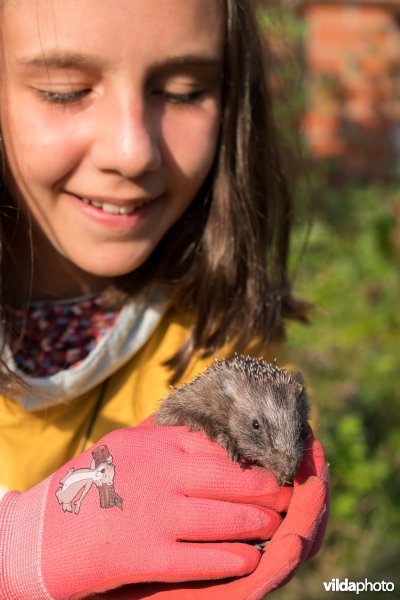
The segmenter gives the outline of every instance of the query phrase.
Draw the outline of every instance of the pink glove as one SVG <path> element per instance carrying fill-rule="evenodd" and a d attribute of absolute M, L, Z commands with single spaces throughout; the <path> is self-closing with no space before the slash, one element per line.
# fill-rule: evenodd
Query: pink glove
<path fill-rule="evenodd" d="M 313 438 L 311 428 L 303 462 L 294 482 L 294 492 L 286 517 L 264 550 L 257 568 L 251 574 L 234 580 L 219 582 L 189 582 L 185 584 L 153 584 L 129 586 L 102 596 L 108 600 L 136 600 L 151 597 L 151 600 L 185 600 L 189 597 L 193 600 L 260 600 L 269 592 L 285 584 L 291 579 L 302 562 L 317 553 L 323 540 L 327 522 L 329 505 L 328 466 L 321 443 Z"/>
<path fill-rule="evenodd" d="M 247 543 L 219 541 L 229 539 L 240 540 L 252 538 L 267 539 L 273 535 L 282 521 L 279 512 L 286 511 L 292 495 L 291 488 L 280 488 L 272 474 L 262 469 L 242 469 L 228 460 L 223 450 L 199 432 L 191 432 L 179 427 L 142 428 L 118 430 L 104 437 L 92 449 L 75 458 L 46 480 L 25 493 L 9 492 L 0 505 L 0 551 L 1 560 L 0 597 L 4 600 L 31 600 L 79 598 L 130 583 L 153 581 L 176 582 L 188 580 L 207 580 L 245 575 L 254 571 L 260 559 L 259 551 Z"/>

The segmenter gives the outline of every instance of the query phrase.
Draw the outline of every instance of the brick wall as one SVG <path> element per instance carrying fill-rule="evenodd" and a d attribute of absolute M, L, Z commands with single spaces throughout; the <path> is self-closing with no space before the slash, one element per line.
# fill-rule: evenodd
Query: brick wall
<path fill-rule="evenodd" d="M 305 51 L 308 95 L 308 105 L 304 120 L 304 129 L 310 150 L 316 157 L 335 159 L 340 170 L 367 176 L 382 177 L 390 175 L 400 154 L 400 1 L 387 3 L 383 1 L 361 0 L 351 2 L 315 0 L 301 4 L 301 13 L 307 24 Z"/>

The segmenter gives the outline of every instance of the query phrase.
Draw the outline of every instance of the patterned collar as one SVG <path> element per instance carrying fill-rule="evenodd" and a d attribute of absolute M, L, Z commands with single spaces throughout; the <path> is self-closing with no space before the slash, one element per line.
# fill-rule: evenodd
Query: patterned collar
<path fill-rule="evenodd" d="M 94 348 L 98 342 L 114 324 L 119 312 L 110 310 L 104 300 L 104 295 L 97 295 L 60 302 L 47 302 L 35 303 L 29 307 L 28 312 L 20 308 L 6 308 L 11 327 L 11 334 L 7 340 L 17 368 L 24 373 L 32 377 L 45 377 L 79 364 Z"/>
<path fill-rule="evenodd" d="M 23 371 L 17 364 L 17 359 L 25 363 L 31 351 L 24 352 L 15 341 L 10 344 L 7 340 L 4 345 L 2 358 L 6 367 L 23 379 L 29 388 L 27 392 L 13 399 L 26 411 L 31 411 L 65 402 L 82 395 L 104 381 L 121 367 L 142 348 L 154 332 L 167 310 L 168 302 L 163 294 L 156 288 L 127 302 L 119 312 L 110 314 L 105 318 L 107 312 L 98 307 L 94 310 L 88 309 L 84 314 L 91 317 L 85 327 L 77 326 L 76 331 L 83 329 L 90 334 L 85 347 L 88 352 L 84 357 L 84 351 L 79 350 L 79 356 L 70 351 L 74 350 L 73 343 L 68 349 L 66 342 L 69 338 L 67 334 L 60 360 L 55 361 L 51 356 L 49 361 L 56 372 L 43 376 L 33 376 Z M 69 307 L 69 320 L 77 309 L 77 302 L 72 302 L 73 306 Z M 41 322 L 40 311 L 32 330 L 36 331 Z M 31 373 L 37 373 L 37 361 L 33 361 Z M 103 324 L 99 327 L 93 325 L 100 316 Z M 45 326 L 42 337 L 48 339 L 49 333 Z M 63 324 L 64 335 L 68 330 L 68 324 Z M 47 351 L 50 357 L 55 342 Z M 56 336 L 60 342 L 60 331 L 58 327 Z M 83 316 L 78 314 L 78 321 L 83 322 Z M 0 328 L 0 343 L 4 334 Z M 80 335 L 79 340 L 85 338 Z M 36 340 L 36 347 L 40 346 Z M 59 368 L 62 363 L 64 368 Z M 67 355 L 69 359 L 67 366 Z"/>

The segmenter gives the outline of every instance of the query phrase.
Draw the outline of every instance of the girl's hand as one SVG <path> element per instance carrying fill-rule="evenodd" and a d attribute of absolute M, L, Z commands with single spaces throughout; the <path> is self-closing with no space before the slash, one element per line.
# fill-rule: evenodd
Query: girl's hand
<path fill-rule="evenodd" d="M 314 439 L 311 429 L 303 461 L 295 480 L 293 494 L 286 517 L 262 553 L 260 562 L 254 571 L 248 575 L 233 580 L 220 582 L 190 582 L 186 584 L 171 584 L 165 585 L 155 584 L 128 586 L 105 595 L 106 600 L 135 600 L 150 597 L 155 600 L 185 600 L 189 597 L 194 600 L 221 600 L 226 598 L 230 600 L 260 600 L 271 591 L 287 583 L 293 576 L 303 562 L 317 553 L 321 545 L 327 524 L 329 504 L 329 484 L 328 465 L 321 443 Z"/>
<path fill-rule="evenodd" d="M 178 427 L 141 427 L 134 429 L 121 429 L 107 435 L 88 451 L 73 459 L 53 475 L 25 493 L 9 492 L 0 505 L 0 551 L 1 559 L 0 598 L 17 600 L 80 598 L 130 583 L 209 580 L 250 575 L 232 583 L 251 586 L 251 577 L 259 578 L 258 573 L 268 567 L 267 552 L 260 562 L 260 554 L 256 548 L 238 540 L 269 539 L 276 533 L 291 499 L 292 489 L 279 487 L 274 476 L 265 469 L 255 468 L 243 469 L 228 460 L 225 453 L 217 444 L 209 442 L 203 434 Z M 211 587 L 209 582 L 199 592 L 201 597 L 215 597 L 221 584 Z M 187 586 L 178 584 L 173 591 L 159 592 L 175 599 Z M 302 510 L 303 486 L 296 486 L 296 503 Z M 287 517 L 283 524 L 285 534 L 280 535 L 286 545 Z M 272 542 L 282 557 L 280 544 Z M 226 597 L 235 598 L 228 588 Z"/>

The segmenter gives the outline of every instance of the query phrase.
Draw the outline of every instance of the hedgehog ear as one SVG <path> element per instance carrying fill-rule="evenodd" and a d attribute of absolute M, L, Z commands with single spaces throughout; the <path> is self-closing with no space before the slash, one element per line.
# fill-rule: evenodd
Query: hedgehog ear
<path fill-rule="evenodd" d="M 304 391 L 305 387 L 305 383 L 302 374 L 299 372 L 296 372 L 292 373 L 292 379 L 295 384 L 298 391 L 298 394 L 300 394 Z"/>

